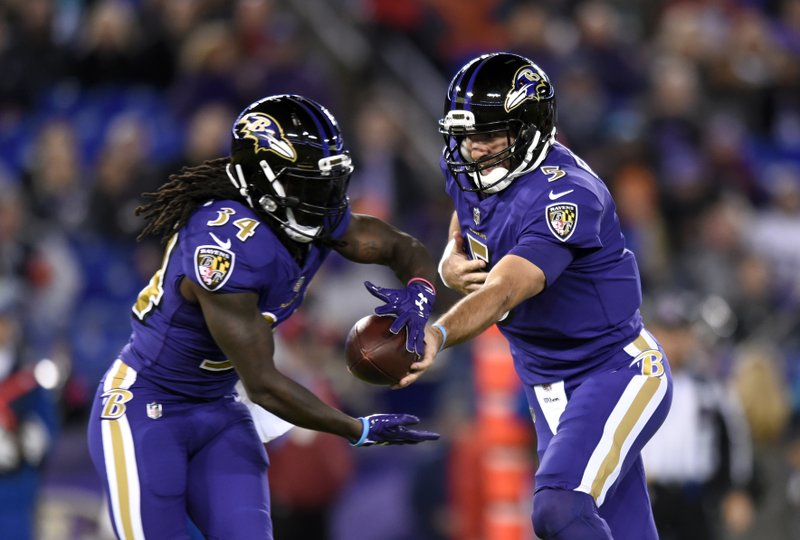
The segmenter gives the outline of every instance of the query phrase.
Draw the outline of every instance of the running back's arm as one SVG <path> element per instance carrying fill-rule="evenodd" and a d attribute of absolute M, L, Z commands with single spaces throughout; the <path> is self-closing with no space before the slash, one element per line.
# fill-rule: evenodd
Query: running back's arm
<path fill-rule="evenodd" d="M 184 295 L 193 296 L 201 306 L 206 323 L 215 341 L 235 367 L 251 400 L 274 414 L 300 427 L 337 434 L 350 440 L 358 440 L 362 430 L 361 422 L 325 404 L 311 392 L 283 374 L 276 368 L 273 357 L 274 345 L 271 325 L 259 312 L 256 293 L 240 293 L 222 294 L 210 292 L 185 279 L 181 286 Z"/>

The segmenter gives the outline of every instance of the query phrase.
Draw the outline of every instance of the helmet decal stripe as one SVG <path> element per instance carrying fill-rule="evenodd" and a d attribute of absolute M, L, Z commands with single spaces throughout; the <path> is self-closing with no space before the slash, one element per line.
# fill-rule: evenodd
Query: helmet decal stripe
<path fill-rule="evenodd" d="M 454 80 L 451 84 L 449 92 L 450 92 L 450 100 L 448 109 L 451 110 L 458 109 L 460 108 L 457 102 L 458 94 L 457 88 L 461 85 L 464 78 L 466 74 L 467 70 L 462 70 L 457 76 L 457 80 Z"/>
<path fill-rule="evenodd" d="M 471 96 L 473 93 L 473 88 L 478 75 L 482 68 L 489 60 L 492 56 L 488 55 L 480 61 L 476 63 L 473 70 L 466 88 L 465 97 Z M 472 110 L 472 99 L 468 98 L 464 106 L 464 110 Z"/>
<path fill-rule="evenodd" d="M 465 78 L 469 75 L 469 80 L 465 89 L 464 90 L 464 103 L 462 108 L 466 111 L 472 110 L 472 90 L 475 85 L 475 80 L 478 76 L 478 74 L 483 66 L 493 56 L 488 54 L 481 57 L 471 65 L 471 69 L 465 69 L 462 77 L 458 84 L 462 84 Z M 450 103 L 452 107 L 457 108 L 455 99 Z"/>
<path fill-rule="evenodd" d="M 303 101 L 298 100 L 298 104 L 309 116 L 312 120 L 322 140 L 318 141 L 323 153 L 323 157 L 328 157 L 331 155 L 329 145 L 325 143 L 327 139 L 336 133 L 329 119 L 325 118 L 324 121 L 325 126 L 323 126 L 323 121 L 321 121 L 320 116 L 326 116 L 318 114 L 318 111 L 311 108 Z"/>

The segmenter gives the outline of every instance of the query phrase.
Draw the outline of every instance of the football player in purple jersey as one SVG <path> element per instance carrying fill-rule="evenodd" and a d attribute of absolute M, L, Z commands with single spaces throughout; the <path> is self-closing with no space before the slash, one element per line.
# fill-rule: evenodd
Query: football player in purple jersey
<path fill-rule="evenodd" d="M 425 331 L 426 353 L 400 385 L 409 385 L 429 367 L 440 350 L 468 340 L 496 323 L 509 343 L 515 367 L 524 387 L 536 428 L 540 461 L 535 480 L 532 521 L 536 534 L 546 540 L 599 539 L 649 540 L 657 538 L 639 451 L 665 419 L 671 400 L 671 374 L 663 349 L 643 325 L 640 314 L 641 288 L 635 255 L 625 247 L 613 200 L 606 186 L 583 160 L 555 140 L 556 122 L 555 91 L 547 75 L 529 59 L 510 53 L 493 53 L 474 58 L 457 73 L 448 88 L 440 130 L 446 141 L 441 163 L 446 189 L 456 205 L 450 228 L 451 241 L 439 265 L 443 282 L 466 295 Z"/>
<path fill-rule="evenodd" d="M 136 211 L 148 221 L 141 235 L 160 235 L 166 244 L 162 264 L 132 306 L 132 336 L 99 384 L 87 431 L 92 459 L 106 486 L 114 531 L 120 539 L 185 539 L 187 514 L 205 537 L 247 540 L 272 538 L 267 470 L 268 459 L 247 406 L 235 395 L 234 386 L 240 378 L 250 400 L 284 421 L 301 427 L 340 435 L 356 446 L 383 444 L 413 444 L 438 438 L 438 434 L 413 428 L 419 419 L 406 414 L 379 414 L 355 418 L 329 406 L 275 368 L 273 330 L 300 306 L 309 283 L 332 249 L 354 262 L 386 264 L 408 286 L 387 290 L 368 283 L 369 292 L 387 302 L 378 309 L 396 319 L 394 331 L 407 330 L 407 348 L 422 353 L 425 327 L 436 294 L 431 283 L 436 271 L 433 259 L 416 239 L 371 216 L 351 214 L 346 191 L 353 168 L 334 117 L 323 106 L 295 94 L 266 97 L 248 106 L 233 123 L 231 155 L 176 173 Z"/>

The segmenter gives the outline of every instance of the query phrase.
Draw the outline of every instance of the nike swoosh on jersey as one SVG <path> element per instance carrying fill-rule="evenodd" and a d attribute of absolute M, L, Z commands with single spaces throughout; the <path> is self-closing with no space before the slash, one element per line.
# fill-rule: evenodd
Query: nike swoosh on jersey
<path fill-rule="evenodd" d="M 575 191 L 572 189 L 569 190 L 557 193 L 555 193 L 551 190 L 549 193 L 549 199 L 552 200 L 556 200 Z"/>
<path fill-rule="evenodd" d="M 229 239 L 224 242 L 223 242 L 213 233 L 209 232 L 210 235 L 220 248 L 228 250 L 231 246 L 231 242 L 230 239 Z"/>

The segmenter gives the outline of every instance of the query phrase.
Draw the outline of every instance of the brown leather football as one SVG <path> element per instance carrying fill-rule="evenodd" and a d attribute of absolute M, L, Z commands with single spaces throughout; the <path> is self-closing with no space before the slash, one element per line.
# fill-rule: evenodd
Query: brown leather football
<path fill-rule="evenodd" d="M 418 360 L 416 354 L 406 351 L 406 329 L 397 334 L 393 334 L 388 330 L 395 318 L 378 316 L 373 314 L 365 317 L 356 322 L 350 331 L 346 339 L 345 348 L 347 367 L 351 374 L 361 380 L 371 384 L 389 386 L 395 385 L 408 373 L 410 365 Z"/>

